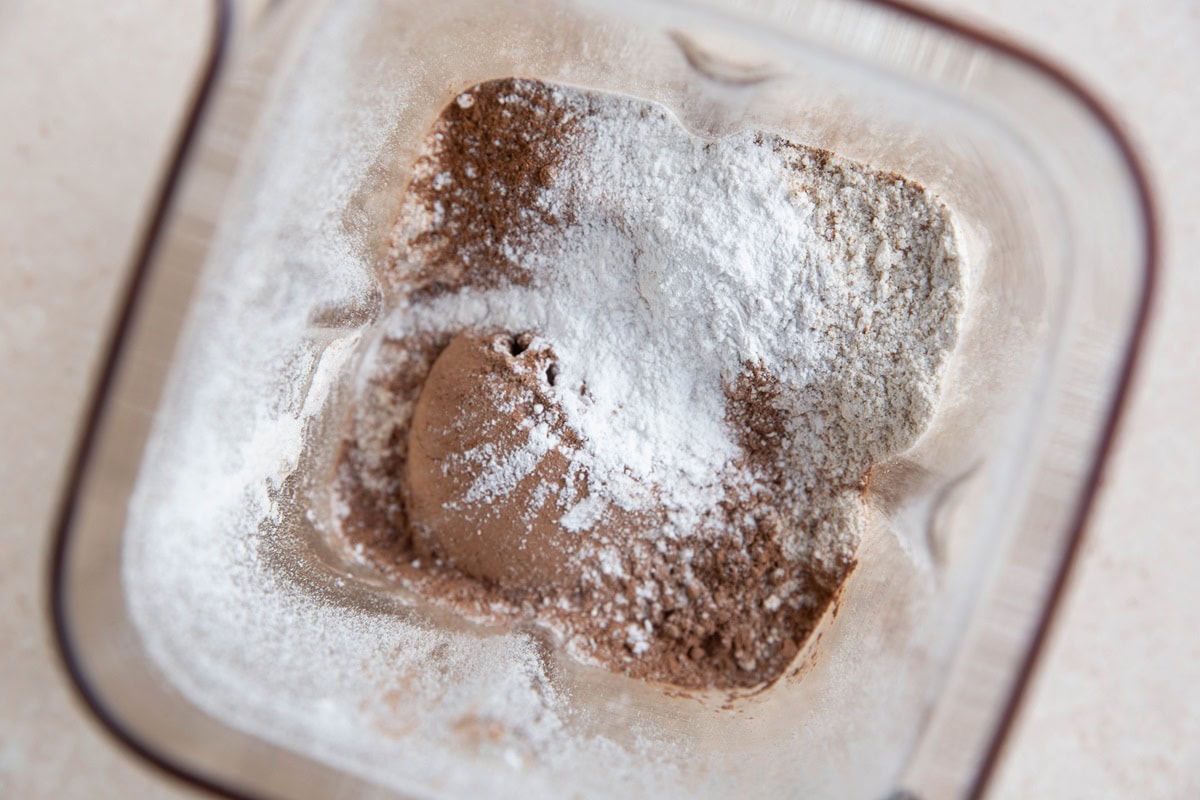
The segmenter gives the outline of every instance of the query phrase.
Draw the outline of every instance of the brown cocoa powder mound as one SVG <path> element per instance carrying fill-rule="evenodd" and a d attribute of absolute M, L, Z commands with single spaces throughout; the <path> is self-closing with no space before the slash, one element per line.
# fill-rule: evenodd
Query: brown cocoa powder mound
<path fill-rule="evenodd" d="M 624 562 L 631 578 L 618 582 L 616 596 L 625 601 L 601 605 L 601 620 L 584 618 L 581 633 L 592 640 L 591 655 L 631 676 L 664 682 L 687 689 L 727 689 L 756 687 L 774 681 L 787 669 L 832 598 L 832 592 L 805 569 L 798 569 L 783 556 L 771 524 L 759 514 L 748 526 L 744 519 L 756 516 L 756 508 L 728 501 L 710 529 L 691 541 L 671 541 L 661 550 L 646 540 L 634 540 Z M 634 615 L 628 624 L 645 629 L 644 650 L 634 657 L 626 625 L 610 623 L 622 609 Z"/>
<path fill-rule="evenodd" d="M 540 620 L 551 625 L 588 657 L 635 678 L 659 681 L 688 689 L 744 689 L 770 683 L 785 672 L 827 608 L 854 563 L 850 558 L 833 564 L 799 563 L 786 557 L 780 545 L 785 531 L 803 533 L 820 521 L 808 518 L 789 484 L 787 413 L 781 410 L 782 390 L 772 375 L 749 364 L 729 390 L 728 421 L 738 438 L 755 490 L 751 492 L 744 481 L 729 484 L 725 500 L 692 538 L 665 541 L 612 531 L 621 569 L 604 571 L 585 559 L 573 564 L 580 577 L 574 585 L 515 588 L 472 578 L 417 549 L 407 515 L 405 487 L 401 483 L 407 456 L 407 427 L 424 378 L 437 353 L 434 342 L 387 343 L 395 349 L 394 373 L 372 384 L 343 453 L 337 489 L 350 512 L 342 522 L 343 533 L 382 572 L 472 618 L 494 621 L 498 614 L 514 621 Z M 631 637 L 630 625 L 646 633 Z"/>
<path fill-rule="evenodd" d="M 621 570 L 600 570 L 596 564 L 577 563 L 581 580 L 568 588 L 517 589 L 468 577 L 429 552 L 416 553 L 403 483 L 412 413 L 431 365 L 448 340 L 385 341 L 374 374 L 361 396 L 337 466 L 336 489 L 347 514 L 339 520 L 344 538 L 384 574 L 477 620 L 538 620 L 553 627 L 580 653 L 627 675 L 688 688 L 747 688 L 769 683 L 785 672 L 855 564 L 849 553 L 830 562 L 788 558 L 780 545 L 785 535 L 814 536 L 819 529 L 844 528 L 853 520 L 813 518 L 808 507 L 834 508 L 824 501 L 806 505 L 806 490 L 794 485 L 784 388 L 760 366 L 748 365 L 728 389 L 727 420 L 743 453 L 740 478 L 729 482 L 724 500 L 694 534 L 681 540 L 626 535 L 600 542 L 619 553 Z M 425 144 L 396 230 L 395 257 L 384 275 L 398 295 L 392 302 L 417 303 L 447 292 L 529 284 L 532 276 L 506 256 L 531 230 L 569 223 L 569 211 L 556 213 L 539 205 L 539 193 L 553 182 L 582 108 L 568 108 L 537 82 L 506 79 L 475 86 L 444 109 Z M 855 491 L 845 480 L 833 480 L 827 491 Z"/>
<path fill-rule="evenodd" d="M 510 284 L 529 285 L 531 274 L 507 254 L 535 229 L 551 229 L 570 220 L 540 203 L 540 196 L 553 182 L 560 163 L 568 156 L 567 144 L 576 128 L 574 111 L 532 82 L 509 78 L 483 83 L 460 94 L 439 116 L 416 163 L 394 244 L 396 258 L 388 271 L 412 300 L 467 288 L 490 289 Z"/>
<path fill-rule="evenodd" d="M 518 589 L 548 590 L 564 580 L 568 586 L 576 582 L 573 566 L 589 539 L 567 530 L 561 523 L 563 508 L 587 495 L 586 475 L 571 469 L 571 456 L 578 442 L 550 391 L 557 360 L 554 350 L 543 343 L 531 347 L 534 336 L 465 333 L 455 336 L 434 362 L 414 407 L 404 475 L 404 499 L 415 552 L 420 559 L 441 561 L 476 579 Z M 511 476 L 503 489 L 474 494 L 481 481 L 494 480 L 493 468 L 533 446 L 534 425 L 557 443 L 519 475 Z"/>

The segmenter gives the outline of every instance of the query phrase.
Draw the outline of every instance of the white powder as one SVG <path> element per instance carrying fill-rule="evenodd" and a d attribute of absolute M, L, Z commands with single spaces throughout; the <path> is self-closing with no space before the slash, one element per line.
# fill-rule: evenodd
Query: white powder
<path fill-rule="evenodd" d="M 488 466 L 467 491 L 463 502 L 472 503 L 492 500 L 513 490 L 519 482 L 532 473 L 545 455 L 558 444 L 558 439 L 545 423 L 530 424 L 527 428 L 529 436 L 525 445 L 519 448 L 505 460 L 494 456 L 494 447 L 489 444 L 462 454 L 465 459 L 480 461 Z"/>

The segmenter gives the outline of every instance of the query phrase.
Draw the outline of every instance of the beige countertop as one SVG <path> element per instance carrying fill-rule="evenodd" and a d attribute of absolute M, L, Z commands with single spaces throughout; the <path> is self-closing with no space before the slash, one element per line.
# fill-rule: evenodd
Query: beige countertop
<path fill-rule="evenodd" d="M 78 707 L 52 654 L 45 614 L 45 574 L 50 521 L 108 324 L 201 60 L 209 7 L 203 0 L 63 0 L 47 3 L 0 0 L 0 416 L 0 606 L 7 610 L 0 618 L 0 798 L 184 797 L 190 792 L 140 765 L 110 742 Z M 1188 682 L 1200 668 L 1200 637 L 1194 633 L 1200 586 L 1193 573 L 1200 560 L 1200 491 L 1200 427 L 1194 409 L 1200 397 L 1200 274 L 1190 254 L 1200 248 L 1200 90 L 1200 4 L 1190 0 L 1145 1 L 933 0 L 931 5 L 1024 42 L 1066 66 L 1114 108 L 1141 151 L 1157 191 L 1164 232 L 1163 278 L 1142 368 L 1069 593 L 1001 768 L 994 797 L 1200 797 L 1200 686 Z"/>

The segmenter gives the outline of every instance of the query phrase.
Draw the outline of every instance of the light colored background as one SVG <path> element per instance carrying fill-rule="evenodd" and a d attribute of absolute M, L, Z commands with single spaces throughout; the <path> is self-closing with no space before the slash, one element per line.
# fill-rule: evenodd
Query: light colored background
<path fill-rule="evenodd" d="M 204 0 L 0 1 L 0 610 L 0 798 L 184 797 L 191 793 L 142 767 L 112 745 L 77 707 L 51 654 L 43 604 L 49 521 L 113 309 L 201 60 L 209 9 Z M 1195 619 L 1200 606 L 1200 490 L 1200 346 L 1200 223 L 1200 1 L 1182 0 L 1124 3 L 1114 0 L 927 0 L 933 7 L 1008 34 L 1060 61 L 1107 100 L 1140 146 L 1158 192 L 1164 227 L 1164 275 L 1146 360 L 1067 600 L 992 796 L 1003 798 L 1200 798 L 1200 640 Z"/>

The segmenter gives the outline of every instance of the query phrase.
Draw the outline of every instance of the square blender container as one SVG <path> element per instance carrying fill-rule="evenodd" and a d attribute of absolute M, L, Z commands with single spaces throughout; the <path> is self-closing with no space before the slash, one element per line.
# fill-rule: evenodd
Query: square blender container
<path fill-rule="evenodd" d="M 1154 265 L 1153 223 L 1145 185 L 1130 149 L 1098 104 L 1054 69 L 1000 41 L 893 3 L 856 0 L 413 2 L 408 0 L 290 0 L 236 20 L 218 4 L 213 58 L 117 331 L 65 502 L 53 561 L 52 612 L 64 662 L 89 706 L 115 736 L 145 758 L 188 781 L 235 797 L 560 796 L 935 798 L 983 794 L 1071 560 L 1115 424 L 1148 308 Z M 348 557 L 328 533 L 330 468 L 353 394 L 349 387 L 383 312 L 376 276 L 422 134 L 446 102 L 471 84 L 511 75 L 618 92 L 663 103 L 695 134 L 712 137 L 747 128 L 768 130 L 916 180 L 943 200 L 956 219 L 966 266 L 967 308 L 932 426 L 909 451 L 877 467 L 859 566 L 787 675 L 759 692 L 681 692 L 574 663 L 537 631 L 477 627 L 422 602 Z"/>

